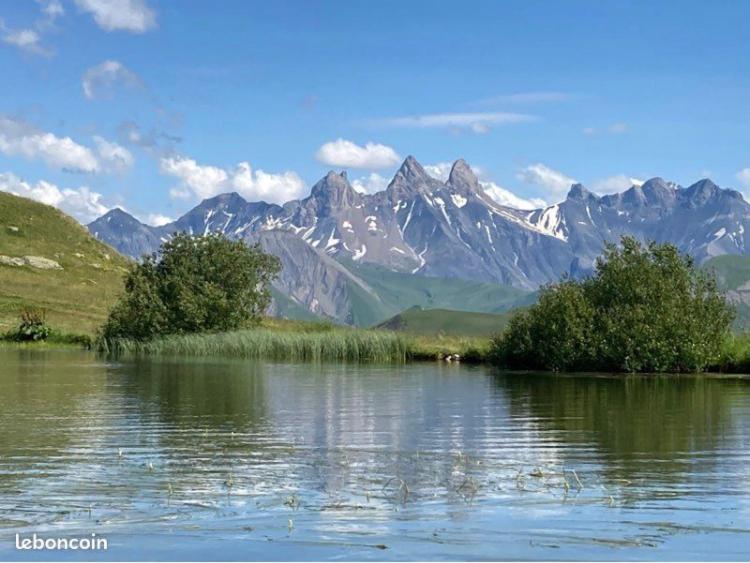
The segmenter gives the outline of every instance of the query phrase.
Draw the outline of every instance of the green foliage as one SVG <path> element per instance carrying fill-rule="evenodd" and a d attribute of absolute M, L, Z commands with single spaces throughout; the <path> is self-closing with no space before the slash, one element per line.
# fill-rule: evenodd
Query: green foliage
<path fill-rule="evenodd" d="M 51 329 L 47 324 L 45 320 L 45 314 L 44 310 L 32 307 L 28 307 L 22 310 L 20 317 L 20 323 L 15 335 L 15 340 L 20 341 L 42 341 L 47 340 L 51 333 Z"/>
<path fill-rule="evenodd" d="M 143 340 L 165 335 L 232 330 L 257 323 L 268 306 L 271 298 L 269 285 L 280 269 L 278 258 L 263 253 L 258 245 L 248 247 L 243 241 L 231 241 L 219 234 L 196 236 L 181 233 L 162 245 L 159 252 L 132 266 L 125 279 L 125 293 L 113 309 L 102 330 L 103 339 L 122 338 Z"/>
<path fill-rule="evenodd" d="M 608 245 L 602 258 L 598 259 L 595 276 L 582 281 L 565 280 L 542 289 L 538 303 L 512 319 L 506 332 L 494 340 L 492 356 L 496 363 L 513 368 L 536 368 L 558 370 L 592 370 L 638 372 L 694 372 L 703 370 L 719 358 L 724 340 L 728 335 L 734 313 L 719 290 L 712 273 L 695 268 L 691 258 L 683 255 L 671 244 L 650 243 L 645 247 L 632 237 L 622 237 L 621 246 Z"/>

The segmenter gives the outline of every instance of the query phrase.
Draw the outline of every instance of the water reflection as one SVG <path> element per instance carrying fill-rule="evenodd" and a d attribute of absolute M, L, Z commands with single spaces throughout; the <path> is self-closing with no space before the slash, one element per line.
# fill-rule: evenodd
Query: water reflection
<path fill-rule="evenodd" d="M 180 558 L 212 558 L 218 541 L 224 558 L 465 558 L 656 557 L 647 550 L 667 546 L 684 557 L 704 549 L 695 538 L 710 531 L 728 556 L 741 551 L 749 532 L 737 523 L 748 515 L 747 444 L 750 433 L 750 390 L 746 381 L 699 378 L 638 378 L 523 376 L 494 373 L 483 368 L 424 364 L 392 367 L 276 364 L 229 360 L 158 360 L 108 364 L 83 353 L 43 353 L 9 350 L 0 352 L 0 539 L 15 533 L 48 530 L 66 533 L 94 528 L 115 537 L 112 557 L 146 559 L 157 557 Z M 149 538 L 138 551 L 125 540 L 135 534 Z"/>

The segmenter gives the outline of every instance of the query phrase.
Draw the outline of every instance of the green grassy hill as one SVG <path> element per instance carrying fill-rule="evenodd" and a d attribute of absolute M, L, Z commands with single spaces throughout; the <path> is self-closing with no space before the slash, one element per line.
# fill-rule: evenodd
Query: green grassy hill
<path fill-rule="evenodd" d="M 501 313 L 517 307 L 526 305 L 534 300 L 534 294 L 504 285 L 464 280 L 429 277 L 396 272 L 377 266 L 341 260 L 345 266 L 374 290 L 380 298 L 380 302 L 374 302 L 370 296 L 363 295 L 361 299 L 353 304 L 353 315 L 356 326 L 369 326 L 380 323 L 405 310 L 415 306 L 427 309 L 439 309 L 483 313 Z"/>
<path fill-rule="evenodd" d="M 413 307 L 402 312 L 377 326 L 379 328 L 427 336 L 443 335 L 448 336 L 489 337 L 503 330 L 511 317 L 511 313 L 496 314 L 471 312 L 440 309 L 423 309 L 419 307 Z"/>
<path fill-rule="evenodd" d="M 19 311 L 26 306 L 35 306 L 45 309 L 48 323 L 55 329 L 71 333 L 92 334 L 103 321 L 122 288 L 122 277 L 128 261 L 110 247 L 94 239 L 83 226 L 70 217 L 52 207 L 0 191 L 0 257 L 0 278 L 0 333 L 16 327 Z M 57 262 L 62 269 L 42 269 L 34 267 L 23 261 L 23 256 L 36 256 Z M 1 262 L 24 262 L 24 265 L 10 265 Z"/>

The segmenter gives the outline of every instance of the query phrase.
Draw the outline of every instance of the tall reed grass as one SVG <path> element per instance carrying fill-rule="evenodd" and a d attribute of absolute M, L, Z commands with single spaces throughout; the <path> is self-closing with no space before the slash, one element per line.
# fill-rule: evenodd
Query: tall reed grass
<path fill-rule="evenodd" d="M 332 361 L 394 363 L 404 362 L 412 356 L 413 351 L 408 339 L 397 333 L 375 330 L 329 330 L 317 332 L 295 332 L 258 328 L 224 333 L 172 335 L 146 341 L 116 339 L 98 342 L 100 351 L 116 355 L 150 355 L 217 356 L 297 361 Z"/>

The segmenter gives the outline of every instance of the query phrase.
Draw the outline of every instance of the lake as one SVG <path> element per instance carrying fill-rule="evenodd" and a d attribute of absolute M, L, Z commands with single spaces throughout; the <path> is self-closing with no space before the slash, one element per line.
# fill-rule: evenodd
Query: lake
<path fill-rule="evenodd" d="M 264 559 L 318 560 L 323 559 L 425 560 L 442 559 L 750 559 L 750 380 L 740 377 L 628 377 L 501 373 L 485 367 L 423 363 L 399 366 L 277 364 L 215 359 L 170 359 L 109 362 L 87 352 L 0 349 L 0 559 Z M 35 534 L 46 537 L 101 536 L 108 540 L 107 552 L 16 551 L 14 537 Z"/>

